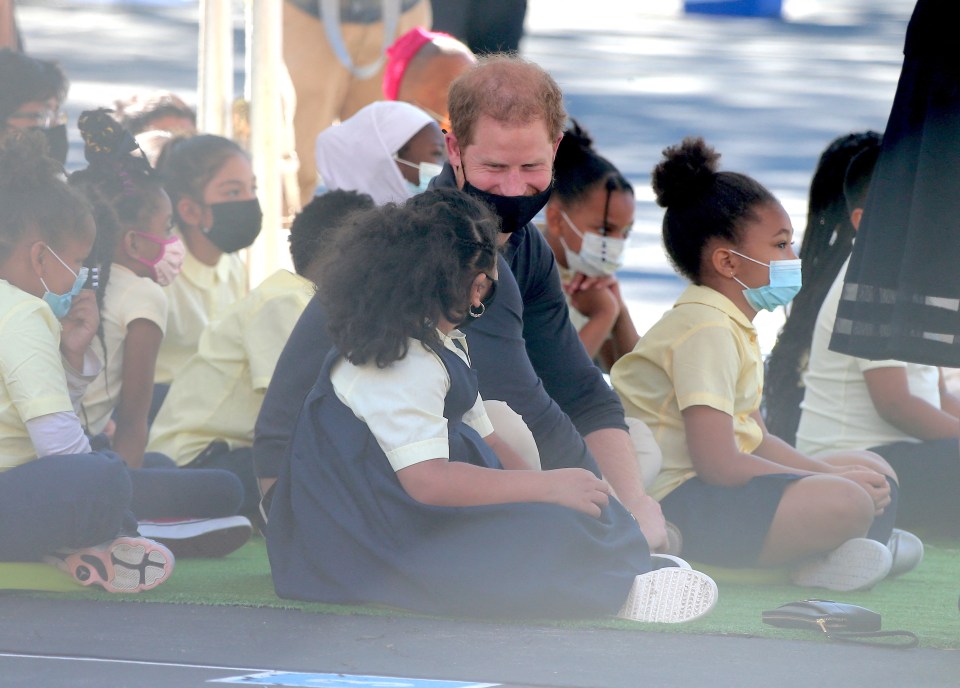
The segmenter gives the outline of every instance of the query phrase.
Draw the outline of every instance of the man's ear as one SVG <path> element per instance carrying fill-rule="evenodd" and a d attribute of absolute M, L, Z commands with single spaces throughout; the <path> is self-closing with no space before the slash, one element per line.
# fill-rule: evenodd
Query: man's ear
<path fill-rule="evenodd" d="M 449 132 L 445 134 L 445 140 L 447 156 L 452 167 L 456 170 L 461 167 L 461 154 L 459 141 L 454 133 Z"/>
<path fill-rule="evenodd" d="M 862 219 L 863 213 L 863 208 L 855 208 L 850 214 L 850 221 L 855 231 L 859 231 L 859 225 Z"/>
<path fill-rule="evenodd" d="M 561 133 L 556 139 L 553 143 L 553 154 L 554 160 L 557 153 L 559 145 L 563 137 L 563 133 Z"/>

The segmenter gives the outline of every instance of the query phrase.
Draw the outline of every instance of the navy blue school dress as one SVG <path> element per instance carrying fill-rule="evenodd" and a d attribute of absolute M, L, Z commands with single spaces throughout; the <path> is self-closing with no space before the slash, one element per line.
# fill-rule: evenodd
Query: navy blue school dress
<path fill-rule="evenodd" d="M 649 550 L 641 531 L 625 508 L 613 499 L 598 519 L 556 504 L 520 503 L 463 507 L 440 507 L 421 504 L 407 494 L 369 428 L 336 396 L 329 377 L 338 356 L 333 350 L 304 404 L 290 444 L 290 459 L 278 481 L 269 516 L 267 543 L 275 590 L 280 597 L 340 604 L 382 604 L 426 613 L 490 617 L 567 618 L 615 614 L 624 602 L 636 575 L 650 570 Z M 451 385 L 445 399 L 451 459 L 501 470 L 495 454 L 462 417 L 474 404 L 478 395 L 476 373 L 454 353 L 441 347 L 436 351 L 449 373 Z"/>

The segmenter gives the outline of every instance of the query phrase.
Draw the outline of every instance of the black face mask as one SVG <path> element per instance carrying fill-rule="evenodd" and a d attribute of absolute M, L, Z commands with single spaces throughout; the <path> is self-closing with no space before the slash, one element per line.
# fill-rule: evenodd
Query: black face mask
<path fill-rule="evenodd" d="M 225 253 L 233 253 L 248 247 L 254 243 L 261 230 L 263 216 L 258 199 L 254 198 L 249 200 L 224 202 L 210 205 L 213 216 L 212 226 L 204 232 L 207 238 L 219 249 Z"/>
<path fill-rule="evenodd" d="M 498 281 L 486 276 L 491 280 L 491 285 L 487 294 L 481 301 L 483 307 L 478 314 L 469 310 L 466 316 L 461 322 L 457 324 L 457 329 L 462 330 L 480 318 L 486 311 L 494 301 L 497 289 Z"/>
<path fill-rule="evenodd" d="M 553 187 L 552 182 L 543 191 L 531 196 L 505 196 L 494 194 L 478 189 L 464 179 L 463 191 L 484 202 L 492 209 L 499 218 L 501 223 L 500 229 L 501 233 L 514 233 L 529 223 L 546 204 L 551 196 Z"/>
<path fill-rule="evenodd" d="M 66 125 L 61 124 L 50 128 L 41 129 L 47 143 L 49 156 L 60 163 L 61 165 L 65 165 L 67 159 L 69 147 Z"/>

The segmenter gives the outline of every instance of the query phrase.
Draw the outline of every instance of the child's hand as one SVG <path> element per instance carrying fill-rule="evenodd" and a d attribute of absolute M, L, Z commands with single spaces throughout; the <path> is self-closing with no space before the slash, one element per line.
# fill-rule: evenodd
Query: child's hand
<path fill-rule="evenodd" d="M 571 306 L 590 320 L 599 319 L 612 325 L 616 322 L 620 312 L 620 303 L 615 293 L 609 287 L 597 289 L 583 290 L 572 293 L 570 297 Z"/>
<path fill-rule="evenodd" d="M 94 290 L 82 289 L 73 299 L 69 312 L 61 321 L 61 351 L 71 365 L 78 371 L 82 371 L 84 355 L 99 327 L 100 318 Z"/>
<path fill-rule="evenodd" d="M 608 289 L 612 284 L 616 284 L 616 276 L 610 276 L 589 277 L 581 273 L 576 273 L 570 281 L 563 286 L 564 290 L 569 294 L 575 294 L 579 292 L 602 289 Z"/>
<path fill-rule="evenodd" d="M 875 514 L 880 515 L 891 502 L 890 489 L 889 483 L 883 474 L 868 468 L 856 466 L 847 466 L 837 474 L 855 482 L 863 488 L 873 500 L 875 507 Z"/>
<path fill-rule="evenodd" d="M 542 475 L 550 482 L 545 501 L 568 507 L 597 518 L 601 516 L 601 509 L 608 504 L 611 490 L 609 485 L 604 480 L 598 479 L 592 472 L 579 468 L 568 468 L 544 471 Z"/>

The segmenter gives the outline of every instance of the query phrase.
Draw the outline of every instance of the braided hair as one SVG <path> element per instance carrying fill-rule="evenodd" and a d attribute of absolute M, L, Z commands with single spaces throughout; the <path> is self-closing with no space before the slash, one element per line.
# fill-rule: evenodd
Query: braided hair
<path fill-rule="evenodd" d="M 87 263 L 89 267 L 97 267 L 101 271 L 97 289 L 97 304 L 102 308 L 103 299 L 110 275 L 110 269 L 118 243 L 125 230 L 144 226 L 145 222 L 157 209 L 163 190 L 161 182 L 131 134 L 118 123 L 105 108 L 82 112 L 77 123 L 84 142 L 84 153 L 89 166 L 70 175 L 68 183 L 83 193 L 93 206 L 97 229 L 97 237 Z"/>
<path fill-rule="evenodd" d="M 844 135 L 831 142 L 820 157 L 810 188 L 807 222 L 799 254 L 802 260 L 802 288 L 792 303 L 789 314 L 768 360 L 764 391 L 765 422 L 770 432 L 794 445 L 800 414 L 800 404 L 803 399 L 802 373 L 806 369 L 815 322 L 826 295 L 851 251 L 855 231 L 850 221 L 850 215 L 844 193 L 845 179 L 850 162 L 862 152 L 873 150 L 878 154 L 881 140 L 879 133 L 868 131 Z M 864 185 L 861 177 L 854 186 L 863 193 Z"/>

